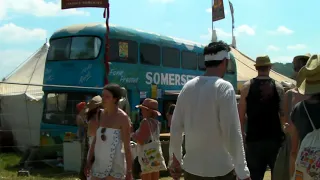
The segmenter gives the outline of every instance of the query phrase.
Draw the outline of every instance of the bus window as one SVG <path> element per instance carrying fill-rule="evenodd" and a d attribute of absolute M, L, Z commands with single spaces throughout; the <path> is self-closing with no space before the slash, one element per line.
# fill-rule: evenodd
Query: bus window
<path fill-rule="evenodd" d="M 204 56 L 202 54 L 198 54 L 198 66 L 199 70 L 204 71 L 206 69 L 204 63 Z"/>
<path fill-rule="evenodd" d="M 76 114 L 78 113 L 76 109 L 76 104 L 87 99 L 87 95 L 92 97 L 96 95 L 97 94 L 71 93 L 48 93 L 46 97 L 46 101 L 44 111 L 44 115 L 43 122 L 46 123 L 52 124 L 67 125 L 75 126 L 76 124 Z"/>
<path fill-rule="evenodd" d="M 137 42 L 125 40 L 111 39 L 109 41 L 109 57 L 111 62 L 116 62 L 133 63 L 137 63 L 138 55 L 138 46 Z"/>
<path fill-rule="evenodd" d="M 181 65 L 183 69 L 185 69 L 196 70 L 197 68 L 198 63 L 197 62 L 197 58 L 196 53 L 187 51 L 182 51 L 182 61 Z"/>
<path fill-rule="evenodd" d="M 91 36 L 84 36 L 80 37 L 70 37 L 58 39 L 55 39 L 50 42 L 50 46 L 48 54 L 47 60 L 51 61 L 54 60 L 83 60 L 96 59 L 98 56 L 100 52 L 101 46 L 101 41 L 99 38 Z"/>
<path fill-rule="evenodd" d="M 168 67 L 176 68 L 180 68 L 180 53 L 178 49 L 166 47 L 163 47 L 162 50 L 162 62 L 163 66 Z"/>
<path fill-rule="evenodd" d="M 69 59 L 70 50 L 71 38 L 71 37 L 67 38 L 64 38 L 52 40 L 50 43 L 50 46 L 47 57 L 47 60 L 51 61 L 56 60 L 65 60 Z"/>
<path fill-rule="evenodd" d="M 141 43 L 140 46 L 140 60 L 141 64 L 153 65 L 158 66 L 160 65 L 160 47 L 156 45 L 150 44 Z"/>
<path fill-rule="evenodd" d="M 70 59 L 96 59 L 99 54 L 101 46 L 101 41 L 100 39 L 96 37 L 91 37 L 88 36 L 84 37 L 73 37 L 72 39 L 71 48 Z"/>

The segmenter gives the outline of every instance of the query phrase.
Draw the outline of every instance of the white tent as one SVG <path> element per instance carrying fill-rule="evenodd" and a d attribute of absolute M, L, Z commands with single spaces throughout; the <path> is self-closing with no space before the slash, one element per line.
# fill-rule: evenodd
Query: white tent
<path fill-rule="evenodd" d="M 27 84 L 42 84 L 43 80 L 45 65 L 45 61 L 48 50 L 48 44 L 45 44 L 35 53 L 21 66 L 8 77 L 0 83 L 0 124 L 4 129 L 12 131 L 15 142 L 19 150 L 25 150 L 29 146 L 35 146 L 39 145 L 40 139 L 40 124 L 42 115 L 43 105 L 42 98 L 43 94 L 41 86 L 31 86 Z"/>

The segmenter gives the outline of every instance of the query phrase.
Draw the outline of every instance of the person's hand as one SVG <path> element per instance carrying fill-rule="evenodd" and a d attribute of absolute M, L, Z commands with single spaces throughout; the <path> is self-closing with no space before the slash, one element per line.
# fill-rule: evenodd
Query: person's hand
<path fill-rule="evenodd" d="M 285 123 L 283 126 L 283 132 L 285 133 L 289 133 L 291 129 L 290 127 L 291 127 L 289 123 Z"/>
<path fill-rule="evenodd" d="M 133 180 L 132 171 L 127 171 L 126 175 L 125 180 Z"/>
<path fill-rule="evenodd" d="M 92 167 L 92 163 L 91 162 L 87 162 L 84 170 L 84 173 L 86 177 L 90 176 L 91 171 Z"/>
<path fill-rule="evenodd" d="M 179 162 L 173 154 L 173 156 L 172 163 L 170 167 L 169 166 L 169 171 L 173 179 L 176 180 L 180 179 L 182 172 L 182 168 Z"/>

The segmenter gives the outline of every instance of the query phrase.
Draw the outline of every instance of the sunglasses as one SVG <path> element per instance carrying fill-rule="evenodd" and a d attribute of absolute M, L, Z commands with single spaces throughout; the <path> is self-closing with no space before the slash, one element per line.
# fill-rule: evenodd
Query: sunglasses
<path fill-rule="evenodd" d="M 101 131 L 101 135 L 102 133 L 101 138 L 102 141 L 106 141 L 107 138 L 105 134 L 106 130 L 106 128 L 102 128 Z"/>

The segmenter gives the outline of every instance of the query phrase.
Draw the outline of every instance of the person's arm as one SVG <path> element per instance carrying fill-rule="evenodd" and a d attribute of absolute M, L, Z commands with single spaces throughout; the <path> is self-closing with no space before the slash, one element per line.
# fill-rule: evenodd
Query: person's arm
<path fill-rule="evenodd" d="M 289 123 L 289 115 L 288 102 L 289 98 L 288 100 L 288 93 L 291 93 L 289 89 L 284 95 L 283 100 L 283 105 L 282 103 L 283 107 L 282 108 L 284 113 L 283 117 L 281 124 L 282 122 L 282 125 L 286 123 Z"/>
<path fill-rule="evenodd" d="M 245 127 L 244 129 L 246 122 L 246 118 L 247 104 L 246 99 L 249 91 L 250 85 L 250 81 L 244 83 L 242 89 L 241 88 L 241 93 L 240 100 L 238 105 L 239 111 L 239 119 L 240 117 L 241 128 L 242 134 L 245 134 Z"/>
<path fill-rule="evenodd" d="M 132 158 L 130 144 L 131 122 L 130 118 L 126 115 L 122 115 L 124 116 L 121 119 L 122 123 L 121 128 L 121 135 L 123 139 L 125 154 L 126 161 L 127 165 L 127 174 L 132 172 Z"/>
<path fill-rule="evenodd" d="M 245 179 L 250 178 L 250 174 L 245 157 L 245 153 L 243 144 L 243 140 L 241 132 L 241 128 L 239 118 L 236 99 L 234 90 L 230 84 L 230 87 L 222 92 L 223 92 L 219 99 L 219 115 L 220 123 L 222 134 L 226 147 L 228 151 L 232 157 L 233 163 L 235 167 L 235 171 L 239 179 Z"/>
<path fill-rule="evenodd" d="M 276 82 L 276 87 L 280 100 L 279 104 L 280 106 L 279 111 L 279 115 L 281 122 L 282 125 L 285 125 L 286 121 L 285 119 L 284 106 L 284 101 L 285 103 L 284 99 L 285 93 L 283 88 L 281 84 Z"/>
<path fill-rule="evenodd" d="M 294 123 L 295 122 L 298 120 L 295 114 L 296 114 L 296 108 L 293 109 L 291 116 L 292 123 L 290 125 L 291 143 L 290 159 L 289 162 L 290 162 L 289 167 L 290 176 L 291 178 L 294 174 L 295 168 L 295 163 L 298 153 L 299 149 L 299 145 L 300 139 L 298 135 L 298 131 Z"/>
<path fill-rule="evenodd" d="M 182 99 L 183 101 L 183 90 L 182 90 L 177 100 L 177 103 L 171 119 L 170 135 L 169 154 L 169 167 L 176 166 L 175 163 L 179 163 L 180 167 L 182 164 L 182 144 L 183 140 L 184 124 L 183 110 L 182 108 L 183 104 Z"/>
<path fill-rule="evenodd" d="M 139 129 L 132 134 L 132 137 L 138 144 L 143 145 L 148 139 L 151 135 L 150 132 L 150 128 L 148 123 L 146 119 L 143 119 L 140 124 L 140 125 Z"/>
<path fill-rule="evenodd" d="M 78 127 L 83 127 L 85 123 L 83 120 L 83 118 L 79 115 L 77 115 L 76 118 L 76 122 Z"/>
<path fill-rule="evenodd" d="M 90 163 L 88 164 L 92 163 L 93 158 L 95 149 L 96 137 L 95 135 L 94 138 L 90 146 L 88 147 L 90 147 L 89 150 L 89 154 L 87 159 L 87 163 Z"/>

